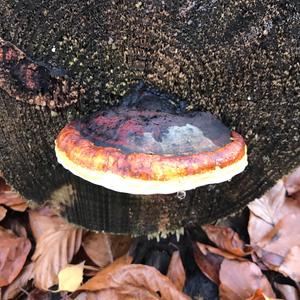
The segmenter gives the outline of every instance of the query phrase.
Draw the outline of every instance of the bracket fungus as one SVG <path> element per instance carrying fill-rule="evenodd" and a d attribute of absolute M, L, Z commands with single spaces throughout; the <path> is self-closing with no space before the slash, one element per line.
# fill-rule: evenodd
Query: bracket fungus
<path fill-rule="evenodd" d="M 62 129 L 57 138 L 55 148 L 58 161 L 67 169 L 76 175 L 88 181 L 117 192 L 140 195 L 159 194 L 169 194 L 192 189 L 209 184 L 213 184 L 229 180 L 234 176 L 243 171 L 247 164 L 246 146 L 243 139 L 238 133 L 231 131 L 211 114 L 207 112 L 187 112 L 182 108 L 176 107 L 172 100 L 156 92 L 145 91 L 141 85 L 135 92 L 134 96 L 125 98 L 122 105 L 118 107 L 100 111 L 82 120 L 73 121 Z"/>

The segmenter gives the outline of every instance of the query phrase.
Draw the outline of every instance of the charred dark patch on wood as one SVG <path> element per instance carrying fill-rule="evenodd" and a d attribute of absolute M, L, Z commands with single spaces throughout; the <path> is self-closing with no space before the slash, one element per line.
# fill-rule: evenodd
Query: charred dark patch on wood
<path fill-rule="evenodd" d="M 277 180 L 300 164 L 299 99 L 299 12 L 297 0 L 283 1 L 268 0 L 200 1 L 165 1 L 143 0 L 141 6 L 136 6 L 137 1 L 110 1 L 46 0 L 41 3 L 33 0 L 19 1 L 0 0 L 0 36 L 13 43 L 35 58 L 44 58 L 72 72 L 72 78 L 87 85 L 86 90 L 78 102 L 54 114 L 48 109 L 37 109 L 20 101 L 16 101 L 0 89 L 0 167 L 9 183 L 25 197 L 42 205 L 57 188 L 70 183 L 75 191 L 73 205 L 66 206 L 62 214 L 70 221 L 95 230 L 144 234 L 161 230 L 162 220 L 168 216 L 170 222 L 164 230 L 173 230 L 185 224 L 203 224 L 237 211 L 271 187 Z M 228 182 L 198 188 L 187 192 L 186 198 L 182 200 L 173 195 L 169 199 L 149 196 L 141 200 L 131 195 L 121 195 L 78 178 L 58 165 L 54 152 L 54 141 L 61 129 L 71 120 L 84 117 L 99 110 L 118 105 L 131 86 L 141 79 L 179 98 L 187 100 L 187 110 L 202 110 L 211 112 L 228 127 L 241 133 L 247 142 L 249 153 L 249 167 L 241 174 Z M 55 47 L 55 54 L 50 47 Z"/>
<path fill-rule="evenodd" d="M 0 87 L 12 97 L 18 100 L 34 105 L 47 106 L 52 109 L 54 108 L 65 107 L 78 101 L 79 95 L 83 90 L 79 84 L 73 83 L 65 70 L 48 65 L 49 64 L 35 62 L 19 49 L 11 43 L 5 41 L 0 38 Z"/>

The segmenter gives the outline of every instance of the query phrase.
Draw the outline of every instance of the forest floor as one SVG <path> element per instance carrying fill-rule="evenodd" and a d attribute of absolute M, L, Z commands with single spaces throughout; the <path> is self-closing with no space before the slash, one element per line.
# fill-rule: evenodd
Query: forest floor
<path fill-rule="evenodd" d="M 286 176 L 261 198 L 255 199 L 242 211 L 234 216 L 220 220 L 215 224 L 196 227 L 186 227 L 183 235 L 179 236 L 174 235 L 158 240 L 144 237 L 136 238 L 93 232 L 74 226 L 55 214 L 49 207 L 34 209 L 28 208 L 26 202 L 0 178 L 0 299 L 111 299 L 141 299 L 145 300 L 156 299 L 206 299 L 243 300 L 280 299 L 299 300 L 300 279 L 300 167 L 293 173 Z"/>

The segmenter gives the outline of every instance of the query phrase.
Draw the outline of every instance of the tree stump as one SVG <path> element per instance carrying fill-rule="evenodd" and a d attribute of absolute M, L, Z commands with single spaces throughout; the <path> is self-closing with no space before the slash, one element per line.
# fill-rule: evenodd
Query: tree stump
<path fill-rule="evenodd" d="M 51 78 L 51 86 L 45 91 L 43 86 L 36 88 L 19 80 L 24 75 L 14 75 L 12 85 L 4 84 L 3 74 L 0 95 L 0 169 L 9 183 L 27 199 L 39 204 L 49 202 L 57 208 L 60 214 L 72 222 L 90 229 L 118 233 L 147 234 L 159 231 L 173 231 L 188 223 L 199 224 L 212 221 L 241 209 L 250 201 L 261 195 L 279 179 L 300 164 L 299 153 L 299 128 L 300 112 L 299 89 L 299 7 L 296 1 L 193 1 L 77 1 L 73 0 L 17 1 L 0 0 L 0 37 L 21 49 L 38 69 L 39 77 L 45 71 Z M 165 198 L 158 195 L 144 196 L 144 201 L 128 194 L 118 194 L 80 179 L 61 167 L 57 162 L 54 151 L 54 141 L 59 131 L 71 120 L 85 116 L 95 111 L 119 104 L 122 98 L 138 81 L 144 81 L 173 95 L 176 101 L 186 100 L 190 110 L 209 111 L 229 127 L 243 135 L 248 146 L 249 165 L 245 171 L 228 182 L 199 188 L 188 192 L 184 200 L 173 194 Z M 61 94 L 57 97 L 55 84 L 60 85 Z M 46 97 L 47 101 L 38 102 L 39 96 Z M 5 61 L 0 61 L 2 73 Z"/>

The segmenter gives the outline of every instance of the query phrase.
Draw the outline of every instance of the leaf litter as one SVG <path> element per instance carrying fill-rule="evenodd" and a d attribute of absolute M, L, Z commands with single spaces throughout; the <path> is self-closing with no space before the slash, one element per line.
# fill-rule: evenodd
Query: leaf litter
<path fill-rule="evenodd" d="M 187 228 L 183 239 L 178 242 L 174 237 L 159 242 L 143 241 L 126 236 L 92 232 L 74 226 L 54 213 L 50 207 L 43 207 L 36 209 L 29 209 L 24 199 L 15 192 L 0 177 L 0 299 L 50 299 L 53 292 L 64 291 L 59 293 L 59 299 L 105 299 L 120 300 L 139 299 L 200 299 L 201 293 L 196 297 L 185 292 L 191 276 L 187 262 L 194 261 L 195 266 L 210 280 L 216 284 L 220 300 L 272 300 L 276 299 L 299 300 L 300 272 L 300 209 L 300 167 L 294 173 L 286 176 L 264 195 L 248 204 L 249 214 L 248 227 L 244 229 L 250 239 L 243 240 L 230 222 L 226 226 L 206 225 L 196 228 Z M 167 271 L 159 271 L 159 263 L 154 266 L 147 265 L 147 253 L 152 251 L 156 255 L 164 254 L 164 264 L 169 256 Z M 136 264 L 133 257 L 137 250 L 137 244 L 143 255 Z M 207 237 L 193 234 L 193 230 L 204 233 Z M 186 253 L 193 253 L 192 257 L 185 257 Z M 20 218 L 21 214 L 26 214 L 26 218 Z M 183 250 L 189 248 L 192 252 Z"/>

